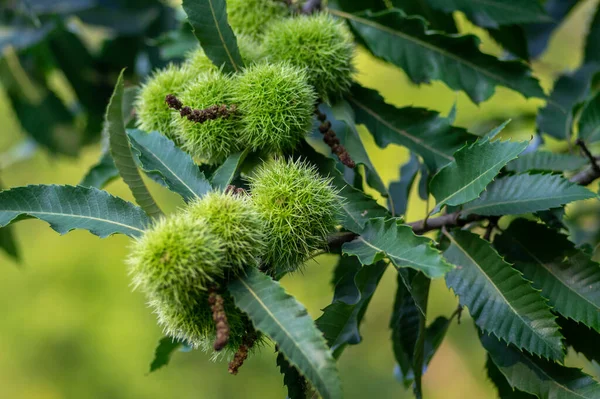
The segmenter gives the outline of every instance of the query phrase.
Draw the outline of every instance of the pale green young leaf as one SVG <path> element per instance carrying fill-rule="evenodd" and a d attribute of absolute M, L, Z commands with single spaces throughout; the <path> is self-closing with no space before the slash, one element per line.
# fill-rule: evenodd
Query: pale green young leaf
<path fill-rule="evenodd" d="M 127 130 L 135 154 L 141 167 L 154 181 L 158 182 L 172 191 L 182 196 L 186 202 L 201 197 L 212 189 L 210 184 L 199 167 L 195 163 L 191 156 L 183 151 L 172 141 L 162 134 L 156 131 L 148 133 L 140 130 Z"/>
<path fill-rule="evenodd" d="M 252 268 L 246 274 L 230 282 L 228 288 L 238 307 L 248 315 L 255 328 L 273 340 L 281 353 L 283 353 L 291 365 L 295 366 L 302 375 L 306 377 L 324 399 L 342 399 L 341 384 L 334 359 L 321 333 L 316 327 L 312 319 L 305 308 L 292 296 L 286 293 L 280 284 L 256 269 Z"/>
<path fill-rule="evenodd" d="M 465 231 L 457 231 L 447 235 L 452 245 L 443 253 L 446 259 L 457 267 L 446 275 L 446 283 L 458 296 L 460 304 L 467 307 L 476 324 L 486 332 L 491 333 L 507 342 L 514 344 L 518 348 L 543 357 L 561 361 L 564 356 L 559 328 L 544 298 L 514 269 L 500 257 L 487 241 L 472 233 Z"/>
<path fill-rule="evenodd" d="M 495 239 L 494 245 L 517 269 L 523 273 L 525 278 L 531 281 L 534 288 L 541 290 L 543 296 L 549 299 L 549 303 L 556 311 L 564 316 L 585 324 L 600 332 L 600 264 L 593 261 L 589 255 L 576 248 L 574 244 L 564 235 L 544 225 L 522 219 L 518 219 L 512 223 L 508 229 Z"/>
<path fill-rule="evenodd" d="M 537 80 L 531 76 L 531 69 L 524 63 L 513 61 L 501 61 L 490 55 L 481 52 L 479 39 L 474 35 L 456 36 L 428 30 L 425 20 L 419 17 L 408 17 L 401 10 L 393 9 L 375 13 L 368 11 L 357 15 L 337 10 L 329 10 L 334 15 L 347 19 L 362 42 L 373 54 L 405 70 L 410 79 L 416 83 L 428 83 L 434 80 L 441 80 L 452 89 L 465 91 L 475 104 L 484 101 L 493 95 L 496 86 L 504 86 L 517 91 L 527 97 L 546 97 Z"/>
<path fill-rule="evenodd" d="M 494 216 L 533 213 L 559 207 L 568 203 L 598 197 L 595 193 L 558 175 L 540 174 L 521 174 L 503 177 L 497 179 L 489 185 L 479 198 L 467 203 L 463 207 L 464 214 L 475 214 L 487 216 Z"/>
<path fill-rule="evenodd" d="M 216 66 L 222 67 L 224 72 L 239 72 L 243 68 L 244 64 L 238 48 L 236 37 L 232 29 L 227 20 L 226 0 L 183 0 L 182 5 L 188 17 L 188 21 L 193 28 L 193 32 L 205 53 Z"/>
<path fill-rule="evenodd" d="M 48 222 L 51 228 L 61 234 L 65 234 L 74 229 L 84 229 L 102 238 L 115 234 L 123 234 L 133 237 L 140 237 L 151 221 L 141 208 L 101 190 L 79 186 L 37 185 L 18 187 L 0 192 L 0 227 L 4 227 L 16 221 L 32 217 Z"/>
<path fill-rule="evenodd" d="M 135 161 L 133 155 L 123 121 L 122 107 L 123 93 L 124 89 L 123 76 L 124 70 L 122 70 L 116 83 L 114 91 L 107 107 L 104 124 L 104 134 L 109 137 L 109 148 L 116 167 L 124 181 L 129 187 L 133 195 L 137 202 L 148 215 L 152 217 L 160 217 L 162 213 L 149 192 L 144 182 L 141 177 Z"/>
<path fill-rule="evenodd" d="M 416 236 L 410 227 L 402 224 L 402 220 L 394 218 L 388 219 L 376 218 L 369 221 L 356 239 L 343 245 L 342 252 L 347 255 L 356 256 L 363 265 L 370 265 L 384 258 L 389 258 L 396 268 L 409 267 L 418 271 L 422 271 L 425 275 L 431 278 L 441 277 L 454 267 L 445 261 L 438 250 L 434 248 L 432 239 L 421 236 Z"/>

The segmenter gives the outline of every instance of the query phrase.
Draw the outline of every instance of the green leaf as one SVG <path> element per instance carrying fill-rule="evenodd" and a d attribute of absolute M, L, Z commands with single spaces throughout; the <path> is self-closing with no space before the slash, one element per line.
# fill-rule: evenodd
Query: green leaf
<path fill-rule="evenodd" d="M 514 390 L 510 385 L 504 376 L 493 362 L 489 354 L 488 353 L 486 363 L 486 367 L 489 379 L 493 382 L 496 387 L 498 391 L 498 395 L 499 399 L 535 399 L 538 397 L 518 390 Z"/>
<path fill-rule="evenodd" d="M 542 211 L 561 206 L 568 203 L 597 197 L 597 195 L 584 187 L 576 184 L 558 175 L 540 174 L 521 174 L 499 178 L 491 183 L 478 199 L 465 204 L 463 208 L 464 214 L 475 214 L 487 216 L 495 216 L 530 213 Z"/>
<path fill-rule="evenodd" d="M 327 120 L 332 123 L 332 128 L 342 145 L 346 148 L 352 159 L 357 165 L 362 164 L 364 167 L 364 173 L 368 184 L 383 196 L 387 197 L 388 193 L 385 185 L 372 163 L 356 128 L 355 121 L 355 115 L 350 105 L 345 100 L 341 100 L 331 108 L 324 104 L 321 105 L 321 109 L 327 116 Z M 338 157 L 332 154 L 332 157 Z"/>
<path fill-rule="evenodd" d="M 550 171 L 555 172 L 574 171 L 579 169 L 588 164 L 589 161 L 584 157 L 568 154 L 561 154 L 544 151 L 535 151 L 520 156 L 506 165 L 506 170 L 520 173 L 530 171 Z"/>
<path fill-rule="evenodd" d="M 488 352 L 493 362 L 504 376 L 512 387 L 534 395 L 540 398 L 571 399 L 594 399 L 600 397 L 600 385 L 589 376 L 578 369 L 565 367 L 559 364 L 532 356 L 518 350 L 513 346 L 507 346 L 492 336 L 484 335 L 481 339 L 483 346 Z"/>
<path fill-rule="evenodd" d="M 529 60 L 529 54 L 527 44 L 527 40 L 525 32 L 521 26 L 515 25 L 505 25 L 507 26 L 502 26 L 496 29 L 492 28 L 488 28 L 487 30 L 491 37 L 507 51 L 519 58 L 525 60 Z"/>
<path fill-rule="evenodd" d="M 595 343 L 600 342 L 600 333 L 583 324 L 564 317 L 558 317 L 557 321 L 561 328 L 561 332 L 564 336 L 566 345 L 571 346 L 574 351 L 582 354 L 590 361 L 600 362 L 600 345 L 590 345 L 590 343 Z"/>
<path fill-rule="evenodd" d="M 600 264 L 591 260 L 590 256 L 575 248 L 574 244 L 564 235 L 541 224 L 535 222 L 518 219 L 512 223 L 504 233 L 496 238 L 494 244 L 498 249 L 516 268 L 522 272 L 525 278 L 531 281 L 534 288 L 541 290 L 544 297 L 548 298 L 550 304 L 556 312 L 577 321 L 582 322 L 600 332 Z"/>
<path fill-rule="evenodd" d="M 427 30 L 425 21 L 418 17 L 408 17 L 400 10 L 394 9 L 377 13 L 367 11 L 359 16 L 336 10 L 329 10 L 334 15 L 347 19 L 366 47 L 375 55 L 405 70 L 410 79 L 417 84 L 440 80 L 454 90 L 463 90 L 476 103 L 480 103 L 493 95 L 496 86 L 505 86 L 521 93 L 526 97 L 546 98 L 537 80 L 531 76 L 531 71 L 528 66 L 520 62 L 510 61 L 501 61 L 494 57 L 483 53 L 479 50 L 480 42 L 476 36 L 470 35 L 462 36 L 445 34 Z"/>
<path fill-rule="evenodd" d="M 237 40 L 227 20 L 226 4 L 226 0 L 183 0 L 183 8 L 188 16 L 188 20 L 192 27 L 194 35 L 196 36 L 206 54 L 216 66 L 223 67 L 223 72 L 240 72 L 244 65 L 237 44 Z"/>
<path fill-rule="evenodd" d="M 360 343 L 362 339 L 359 330 L 359 326 L 363 316 L 370 301 L 387 266 L 386 262 L 377 262 L 379 263 L 363 267 L 354 273 L 352 273 L 353 277 L 351 284 L 357 288 L 359 294 L 356 302 L 347 303 L 341 299 L 336 298 L 340 294 L 337 292 L 346 290 L 345 286 L 336 286 L 336 292 L 333 302 L 324 309 L 322 314 L 315 322 L 317 326 L 323 333 L 328 345 L 334 354 L 338 359 L 346 345 L 355 345 Z M 348 279 L 344 279 L 343 282 L 348 282 Z"/>
<path fill-rule="evenodd" d="M 596 12 L 592 21 L 590 27 L 587 37 L 585 48 L 584 63 L 600 62 L 600 6 L 596 11 Z"/>
<path fill-rule="evenodd" d="M 579 120 L 579 137 L 588 143 L 600 141 L 600 93 L 598 93 L 588 102 L 585 105 Z"/>
<path fill-rule="evenodd" d="M 390 196 L 388 201 L 394 205 L 389 208 L 395 210 L 395 214 L 402 215 L 406 213 L 408 206 L 410 192 L 415 181 L 420 168 L 420 163 L 418 158 L 413 154 L 411 154 L 410 160 L 400 168 L 400 180 L 392 182 L 389 187 L 389 192 Z"/>
<path fill-rule="evenodd" d="M 288 391 L 287 399 L 306 399 L 306 380 L 300 374 L 297 369 L 288 362 L 283 354 L 279 352 L 276 359 L 277 364 L 280 368 L 280 372 L 284 375 L 284 385 L 287 387 Z"/>
<path fill-rule="evenodd" d="M 122 103 L 124 86 L 123 81 L 123 76 L 124 70 L 122 70 L 117 81 L 114 92 L 107 107 L 104 126 L 105 133 L 109 138 L 110 152 L 117 168 L 124 181 L 129 187 L 133 195 L 137 202 L 148 215 L 152 217 L 159 217 L 163 214 L 154 201 L 143 181 L 134 160 L 128 137 L 124 126 L 122 110 Z"/>
<path fill-rule="evenodd" d="M 82 186 L 93 187 L 101 189 L 119 176 L 119 172 L 109 151 L 102 152 L 102 154 L 100 159 L 86 174 L 79 184 Z"/>
<path fill-rule="evenodd" d="M 11 226 L 6 226 L 0 229 L 0 246 L 6 253 L 8 255 L 18 262 L 20 261 L 20 252 L 13 234 L 13 230 Z M 4 188 L 2 183 L 0 180 L 0 193 Z"/>
<path fill-rule="evenodd" d="M 546 133 L 558 139 L 565 140 L 571 136 L 572 127 L 575 117 L 574 110 L 579 102 L 583 101 L 590 94 L 592 76 L 600 70 L 600 66 L 593 64 L 583 66 L 574 73 L 562 75 L 556 82 L 546 106 L 540 110 L 537 116 L 537 120 L 538 130 L 542 133 Z"/>
<path fill-rule="evenodd" d="M 422 156 L 425 163 L 432 170 L 436 170 L 454 160 L 453 155 L 457 149 L 474 140 L 475 136 L 468 134 L 465 129 L 453 127 L 450 120 L 439 116 L 437 112 L 419 108 L 408 107 L 399 109 L 384 102 L 383 98 L 374 90 L 367 89 L 355 84 L 352 88 L 347 100 L 353 108 L 356 115 L 356 122 L 365 125 L 373 136 L 378 146 L 385 149 L 390 143 L 404 146 Z"/>
<path fill-rule="evenodd" d="M 234 299 L 237 307 L 246 313 L 252 321 L 255 328 L 272 339 L 290 363 L 298 369 L 311 383 L 324 399 L 342 398 L 341 385 L 335 362 L 321 334 L 308 314 L 307 310 L 283 289 L 278 283 L 256 269 L 250 269 L 246 275 L 230 282 L 228 288 Z"/>
<path fill-rule="evenodd" d="M 410 227 L 402 224 L 402 220 L 394 218 L 388 219 L 376 218 L 370 220 L 361 232 L 359 237 L 352 241 L 343 245 L 342 252 L 347 255 L 356 256 L 363 265 L 370 265 L 386 257 L 398 268 L 409 267 L 422 272 L 427 276 L 431 278 L 441 277 L 454 267 L 443 260 L 438 250 L 434 248 L 433 241 L 426 237 L 415 235 Z"/>
<path fill-rule="evenodd" d="M 214 173 L 211 179 L 211 181 L 215 189 L 221 190 L 225 190 L 227 187 L 233 180 L 239 171 L 242 164 L 246 158 L 249 152 L 248 150 L 230 155 L 218 169 Z"/>
<path fill-rule="evenodd" d="M 507 342 L 515 344 L 518 348 L 543 357 L 562 361 L 564 356 L 559 329 L 545 300 L 520 274 L 501 258 L 488 242 L 476 235 L 466 231 L 455 231 L 452 235 L 446 234 L 452 243 L 444 253 L 445 258 L 458 267 L 446 275 L 446 284 L 458 295 L 460 304 L 467 307 L 476 324 L 486 332 L 491 333 Z"/>
<path fill-rule="evenodd" d="M 199 198 L 213 189 L 200 169 L 195 163 L 191 156 L 180 149 L 170 139 L 156 131 L 148 133 L 140 130 L 128 130 L 129 139 L 141 167 L 154 181 L 158 182 L 172 191 L 180 195 L 187 201 Z"/>
<path fill-rule="evenodd" d="M 102 238 L 119 233 L 134 237 L 141 236 L 150 221 L 141 208 L 101 190 L 79 186 L 37 185 L 18 187 L 0 192 L 0 228 L 20 220 L 32 217 L 48 222 L 51 228 L 61 234 L 65 234 L 74 229 L 84 229 Z"/>
<path fill-rule="evenodd" d="M 160 340 L 158 345 L 155 351 L 155 355 L 153 360 L 150 366 L 150 373 L 151 373 L 165 366 L 169 363 L 171 356 L 174 352 L 182 346 L 182 343 L 170 337 L 165 337 Z"/>
<path fill-rule="evenodd" d="M 449 13 L 456 11 L 462 11 L 470 19 L 478 25 L 483 27 L 496 28 L 502 25 L 513 25 L 517 24 L 547 22 L 551 20 L 538 0 L 512 0 L 508 1 L 504 0 L 426 0 L 435 9 Z"/>
<path fill-rule="evenodd" d="M 484 138 L 459 150 L 454 154 L 455 160 L 439 171 L 432 179 L 430 183 L 430 191 L 437 200 L 436 211 L 444 205 L 450 205 L 454 206 L 463 204 L 478 198 L 484 189 L 507 163 L 518 156 L 527 146 L 529 142 L 490 141 Z"/>
<path fill-rule="evenodd" d="M 429 23 L 429 27 L 433 30 L 442 31 L 446 33 L 458 33 L 458 31 L 453 17 L 442 12 L 433 9 L 428 5 L 426 1 L 402 0 L 391 0 L 391 4 L 396 8 L 402 9 L 406 15 L 418 15 L 424 18 Z"/>
<path fill-rule="evenodd" d="M 316 166 L 321 174 L 332 179 L 332 185 L 340 191 L 338 193 L 343 200 L 340 211 L 341 222 L 343 227 L 348 230 L 358 234 L 365 226 L 370 219 L 380 217 L 386 217 L 390 215 L 386 209 L 377 204 L 375 200 L 361 191 L 347 184 L 341 174 L 335 167 L 335 162 L 332 160 L 315 151 L 312 147 L 305 142 L 299 146 L 299 152 Z"/>

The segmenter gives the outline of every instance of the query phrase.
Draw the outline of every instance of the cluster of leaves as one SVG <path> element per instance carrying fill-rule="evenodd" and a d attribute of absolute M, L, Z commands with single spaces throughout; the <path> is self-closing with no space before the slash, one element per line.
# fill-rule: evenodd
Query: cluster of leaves
<path fill-rule="evenodd" d="M 498 85 L 548 101 L 537 117 L 538 131 L 572 144 L 575 136 L 586 157 L 539 150 L 540 141 L 514 142 L 497 138 L 505 123 L 481 138 L 453 125 L 453 113 L 448 119 L 431 110 L 412 107 L 398 108 L 385 102 L 379 93 L 354 83 L 342 100 L 319 107 L 360 169 L 345 168 L 334 156 L 326 157 L 308 142 L 302 142 L 293 152 L 315 165 L 323 176 L 328 176 L 343 198 L 341 230 L 330 237 L 330 252 L 340 254 L 334 277 L 334 298 L 315 322 L 298 301 L 283 290 L 276 280 L 255 269 L 229 283 L 228 290 L 239 309 L 246 313 L 256 329 L 275 342 L 279 352 L 278 361 L 290 398 L 302 398 L 314 390 L 325 399 L 343 397 L 335 362 L 347 346 L 361 342 L 359 327 L 378 284 L 389 264 L 398 271 L 398 286 L 390 328 L 398 379 L 422 398 L 422 376 L 456 314 L 428 321 L 427 306 L 431 279 L 443 278 L 472 317 L 488 355 L 487 370 L 501 397 L 599 398 L 600 384 L 580 370 L 565 366 L 564 357 L 568 346 L 594 361 L 600 359 L 593 345 L 600 337 L 600 266 L 594 259 L 600 228 L 583 230 L 580 221 L 587 207 L 598 211 L 598 195 L 586 187 L 600 178 L 600 170 L 593 152 L 600 135 L 600 96 L 597 85 L 600 69 L 600 10 L 595 13 L 586 41 L 584 64 L 574 73 L 560 77 L 548 97 L 532 74 L 529 62 L 540 55 L 558 23 L 578 1 L 547 0 L 492 1 L 329 0 L 327 12 L 347 22 L 356 39 L 373 56 L 401 68 L 415 84 L 439 80 L 455 90 L 463 90 L 475 104 L 489 99 Z M 111 151 L 107 154 L 135 196 L 138 206 L 88 186 L 29 186 L 0 191 L 0 227 L 31 216 L 45 221 L 60 234 L 81 227 L 101 237 L 117 234 L 139 237 L 161 211 L 143 182 L 139 170 L 188 201 L 215 189 L 223 189 L 260 163 L 254 155 L 235 154 L 213 169 L 199 166 L 164 135 L 125 129 L 123 110 L 124 87 L 121 74 L 109 104 L 104 124 Z M 184 0 L 183 7 L 205 52 L 215 65 L 232 70 L 243 64 L 227 17 L 225 0 Z M 363 124 L 381 149 L 396 143 L 412 152 L 411 160 L 400 168 L 401 180 L 386 187 L 372 164 L 355 125 Z M 457 34 L 453 12 L 460 11 L 502 45 L 514 60 L 506 61 L 482 52 L 476 36 Z M 422 197 L 434 196 L 439 216 L 408 224 L 400 216 L 406 212 L 409 193 L 420 171 Z M 152 370 L 164 365 L 179 344 L 162 339 Z M 387 209 L 363 192 L 363 173 L 367 184 L 389 200 Z M 585 204 L 566 216 L 565 205 L 585 200 Z M 93 169 L 100 186 L 106 182 L 102 168 Z M 440 229 L 437 242 L 422 234 Z"/>

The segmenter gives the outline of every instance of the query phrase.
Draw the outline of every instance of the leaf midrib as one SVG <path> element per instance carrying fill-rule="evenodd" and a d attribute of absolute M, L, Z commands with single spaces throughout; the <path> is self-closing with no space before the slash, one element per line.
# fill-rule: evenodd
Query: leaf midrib
<path fill-rule="evenodd" d="M 562 200 L 567 200 L 572 197 L 575 198 L 579 198 L 579 194 L 570 194 L 572 195 L 554 196 L 552 197 L 548 196 L 535 198 L 531 197 L 527 199 L 515 200 L 508 200 L 500 202 L 492 202 L 478 206 L 472 207 L 468 207 L 468 204 L 466 204 L 465 210 L 474 213 L 478 213 L 473 210 L 484 209 L 490 207 L 516 204 L 529 202 L 540 201 L 545 201 L 557 199 L 561 199 L 561 203 L 567 203 Z M 480 200 L 477 199 L 473 201 Z"/>
<path fill-rule="evenodd" d="M 220 28 L 218 20 L 217 21 L 215 10 L 214 12 L 213 0 L 208 0 L 213 20 L 215 22 L 215 26 L 217 30 L 219 37 L 221 41 L 234 70 L 238 73 L 239 69 L 232 56 L 227 45 L 226 41 L 225 41 Z"/>
<path fill-rule="evenodd" d="M 466 250 L 460 245 L 458 243 L 450 233 L 444 232 L 443 234 L 450 239 L 451 242 L 464 253 L 467 258 L 471 260 L 474 265 L 478 268 L 483 276 L 487 279 L 509 307 L 513 312 L 531 332 L 537 336 L 545 346 L 553 352 L 556 351 L 546 342 L 545 338 L 539 335 L 536 330 L 532 329 L 530 325 L 525 321 L 508 300 L 491 279 L 480 266 L 478 262 L 474 260 Z M 508 262 L 506 265 L 512 268 Z"/>
<path fill-rule="evenodd" d="M 254 291 L 244 280 L 245 279 L 240 278 L 239 281 L 245 286 L 248 291 L 255 299 L 267 313 L 271 318 L 280 328 L 287 336 L 294 345 L 301 352 L 307 363 L 311 365 L 314 370 L 319 370 L 319 368 L 311 361 L 309 356 L 304 352 L 303 347 L 298 345 L 295 340 L 285 327 L 281 324 L 275 316 L 256 293 Z M 326 382 L 321 379 L 319 371 L 315 373 L 321 382 L 322 386 L 327 387 Z M 293 361 L 288 356 L 288 360 L 291 364 Z"/>

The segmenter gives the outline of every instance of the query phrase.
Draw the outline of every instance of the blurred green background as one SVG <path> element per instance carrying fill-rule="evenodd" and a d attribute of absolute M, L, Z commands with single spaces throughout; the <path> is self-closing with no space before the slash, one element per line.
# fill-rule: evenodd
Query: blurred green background
<path fill-rule="evenodd" d="M 124 261 L 129 243 L 127 238 L 119 236 L 103 240 L 79 230 L 60 237 L 41 221 L 24 221 L 14 226 L 23 254 L 22 264 L 16 264 L 0 253 L 0 398 L 38 399 L 81 398 L 285 398 L 285 393 L 272 348 L 267 346 L 259 355 L 248 360 L 236 378 L 227 374 L 227 363 L 213 363 L 202 352 L 175 353 L 169 366 L 149 375 L 148 368 L 161 332 L 140 293 L 132 293 Z M 539 100 L 526 100 L 517 93 L 499 87 L 494 98 L 478 107 L 464 95 L 455 93 L 440 83 L 418 87 L 411 84 L 403 72 L 375 60 L 360 51 L 357 59 L 358 79 L 363 85 L 379 90 L 387 101 L 399 106 L 424 106 L 447 114 L 455 102 L 458 106 L 457 124 L 483 134 L 495 120 L 515 119 L 507 134 L 528 139 L 534 132 L 533 112 L 544 103 Z M 347 348 L 339 365 L 346 397 L 409 398 L 412 394 L 393 378 L 394 361 L 389 336 L 388 323 L 393 302 L 396 279 L 394 270 L 388 270 L 371 304 L 362 328 L 363 344 Z M 485 359 L 469 316 L 465 311 L 461 325 L 454 323 L 424 378 L 425 397 L 433 399 L 472 398 L 495 398 L 493 386 L 486 380 Z M 76 184 L 99 155 L 98 147 L 86 150 L 80 158 L 53 157 L 39 150 L 34 159 L 5 168 L 1 177 L 7 187 L 31 184 Z M 584 1 L 554 36 L 548 51 L 533 67 L 547 90 L 558 73 L 579 66 L 586 22 L 598 0 Z M 334 256 L 321 256 L 306 266 L 305 273 L 283 278 L 282 284 L 306 306 L 315 319 L 330 302 L 332 294 L 329 282 L 335 260 Z M 399 167 L 409 156 L 405 149 L 395 146 L 382 150 L 376 147 L 368 134 L 361 132 L 373 162 L 386 182 L 399 178 Z M 0 90 L 0 152 L 7 150 L 24 137 Z M 429 316 L 450 315 L 457 305 L 456 299 L 440 279 L 433 284 Z M 159 202 L 168 210 L 182 205 L 175 196 L 149 182 Z M 500 50 L 487 37 L 458 16 L 462 30 L 482 36 L 484 50 L 500 56 Z M 410 221 L 420 219 L 425 215 L 425 205 L 414 192 L 406 218 Z M 110 192 L 131 200 L 129 192 L 120 181 L 107 187 Z M 569 364 L 584 365 L 584 360 L 571 353 Z M 586 365 L 589 372 L 599 375 L 599 369 Z"/>

